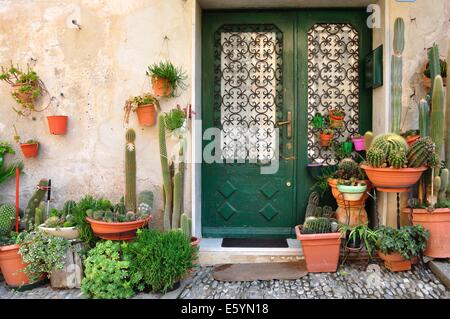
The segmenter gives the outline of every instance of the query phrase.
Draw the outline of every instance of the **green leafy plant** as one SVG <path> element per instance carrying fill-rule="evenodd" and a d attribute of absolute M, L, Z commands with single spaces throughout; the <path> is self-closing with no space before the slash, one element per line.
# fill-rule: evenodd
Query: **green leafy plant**
<path fill-rule="evenodd" d="M 152 82 L 156 78 L 160 78 L 167 79 L 169 84 L 171 85 L 172 91 L 171 96 L 175 96 L 175 92 L 178 87 L 182 89 L 186 87 L 185 81 L 187 77 L 184 71 L 180 68 L 175 67 L 170 61 L 161 61 L 163 62 L 155 63 L 148 67 L 146 74 L 152 78 Z"/>
<path fill-rule="evenodd" d="M 426 249 L 427 242 L 429 238 L 429 231 L 425 229 L 422 225 L 416 225 L 414 226 L 403 226 L 399 229 L 396 229 L 384 226 L 380 227 L 377 233 L 378 238 L 376 242 L 376 246 L 383 254 L 399 253 L 406 259 L 410 259 L 417 256 Z"/>
<path fill-rule="evenodd" d="M 18 237 L 17 242 L 20 246 L 19 251 L 23 258 L 24 263 L 27 264 L 25 272 L 32 282 L 39 279 L 43 273 L 47 273 L 49 275 L 51 271 L 64 268 L 66 252 L 69 245 L 69 241 L 63 238 L 62 238 L 49 235 L 39 230 L 28 232 L 22 232 Z"/>
<path fill-rule="evenodd" d="M 28 65 L 26 71 L 22 70 L 19 66 L 15 66 L 11 63 L 9 67 L 2 66 L 0 72 L 0 80 L 18 88 L 11 92 L 13 98 L 25 109 L 21 110 L 14 109 L 17 114 L 26 116 L 30 114 L 34 111 L 41 111 L 44 109 L 37 110 L 34 105 L 35 100 L 46 91 L 45 86 L 35 71 Z"/>
<path fill-rule="evenodd" d="M 196 248 L 192 247 L 189 241 L 181 231 L 177 230 L 162 232 L 155 230 L 144 229 L 137 232 L 137 237 L 134 242 L 124 244 L 124 255 L 129 262 L 132 281 L 136 284 L 137 289 L 142 290 L 146 287 L 150 288 L 154 292 L 165 292 L 173 287 L 176 282 L 186 275 L 193 266 L 193 262 L 196 257 Z"/>
<path fill-rule="evenodd" d="M 381 231 L 378 229 L 373 230 L 368 227 L 368 225 L 361 224 L 353 227 L 346 224 L 341 224 L 339 228 L 343 238 L 346 238 L 346 245 L 355 248 L 359 248 L 359 245 L 364 245 L 365 248 L 370 257 L 372 255 L 375 249 L 379 234 Z"/>
<path fill-rule="evenodd" d="M 186 118 L 186 112 L 181 109 L 179 105 L 177 105 L 177 107 L 171 110 L 167 113 L 166 113 L 164 118 L 166 130 L 173 131 L 179 128 L 181 128 Z"/>
<path fill-rule="evenodd" d="M 17 242 L 17 238 L 19 234 L 15 232 L 11 232 L 8 234 L 4 234 L 0 235 L 0 247 L 3 246 L 12 245 L 16 243 Z"/>
<path fill-rule="evenodd" d="M 91 298 L 102 299 L 108 299 L 129 298 L 134 295 L 133 286 L 134 284 L 131 279 L 130 272 L 130 261 L 124 260 L 120 243 L 109 241 L 98 242 L 93 249 L 88 252 L 88 256 L 84 262 L 85 271 L 81 286 L 82 293 Z"/>
<path fill-rule="evenodd" d="M 337 117 L 341 117 L 345 116 L 345 112 L 343 110 L 337 109 L 332 109 L 331 111 L 330 109 L 330 114 L 333 116 Z"/>
<path fill-rule="evenodd" d="M 124 108 L 124 122 L 127 123 L 129 122 L 129 117 L 131 113 L 131 112 L 135 112 L 139 107 L 146 105 L 154 105 L 157 111 L 161 110 L 160 109 L 159 102 L 156 97 L 155 97 L 150 93 L 144 93 L 141 95 L 132 97 L 126 100 Z"/>
<path fill-rule="evenodd" d="M 16 170 L 16 168 L 23 169 L 23 165 L 21 162 L 17 162 L 12 164 L 8 166 L 5 166 L 5 162 L 4 159 L 7 154 L 11 154 L 11 155 L 15 154 L 15 152 L 10 143 L 3 141 L 1 142 L 0 143 L 0 184 L 4 182 L 14 175 Z"/>

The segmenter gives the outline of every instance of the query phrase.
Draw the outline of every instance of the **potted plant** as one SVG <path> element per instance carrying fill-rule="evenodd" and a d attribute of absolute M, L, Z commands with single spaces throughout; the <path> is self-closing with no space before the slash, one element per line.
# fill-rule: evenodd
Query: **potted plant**
<path fill-rule="evenodd" d="M 303 225 L 296 225 L 295 230 L 297 239 L 301 242 L 308 272 L 335 272 L 338 264 L 341 244 L 340 235 L 337 222 L 324 215 L 318 215 L 306 218 Z"/>
<path fill-rule="evenodd" d="M 338 163 L 337 170 L 330 174 L 326 181 L 331 190 L 332 194 L 338 205 L 336 212 L 336 217 L 339 222 L 355 226 L 359 224 L 367 224 L 368 220 L 367 212 L 365 208 L 365 202 L 371 189 L 371 185 L 364 172 L 352 158 L 344 158 Z M 345 182 L 346 181 L 352 181 L 356 184 L 366 185 L 366 190 L 358 200 L 345 200 L 344 195 L 338 188 L 339 181 Z"/>
<path fill-rule="evenodd" d="M 403 226 L 399 229 L 382 226 L 378 233 L 378 238 L 376 242 L 379 257 L 383 260 L 386 267 L 393 272 L 411 270 L 411 260 L 421 254 L 425 250 L 429 236 L 429 232 L 420 225 L 416 226 Z"/>
<path fill-rule="evenodd" d="M 79 237 L 79 232 L 76 221 L 75 216 L 77 208 L 77 203 L 71 200 L 65 202 L 62 211 L 54 208 L 50 211 L 50 216 L 46 219 L 44 223 L 39 225 L 39 229 L 48 234 L 51 235 L 71 240 Z"/>
<path fill-rule="evenodd" d="M 139 124 L 143 126 L 151 126 L 155 125 L 157 112 L 159 111 L 159 103 L 157 99 L 153 95 L 149 93 L 145 93 L 141 95 L 129 98 L 126 102 L 124 108 L 125 113 L 124 118 L 124 122 L 127 123 L 129 122 L 129 118 L 131 111 L 136 112 L 138 117 Z"/>
<path fill-rule="evenodd" d="M 352 141 L 354 145 L 355 150 L 358 151 L 364 151 L 365 149 L 365 141 L 364 136 L 359 135 L 361 134 L 356 134 L 352 137 Z"/>
<path fill-rule="evenodd" d="M 419 130 L 415 130 L 411 129 L 407 131 L 403 134 L 403 135 L 407 142 L 410 147 L 420 138 Z"/>
<path fill-rule="evenodd" d="M 370 181 L 378 190 L 388 192 L 401 192 L 406 191 L 419 180 L 423 172 L 427 170 L 428 166 L 435 166 L 439 159 L 435 151 L 434 143 L 428 138 L 423 138 L 413 144 L 415 146 L 410 148 L 404 138 L 399 135 L 392 133 L 387 133 L 378 136 L 374 139 L 366 155 L 366 163 L 362 164 L 360 168 L 364 169 Z"/>
<path fill-rule="evenodd" d="M 312 122 L 314 129 L 319 129 L 323 127 L 324 122 L 324 118 L 322 114 L 318 112 L 313 116 Z"/>
<path fill-rule="evenodd" d="M 23 261 L 22 255 L 19 252 L 20 246 L 16 243 L 18 234 L 11 231 L 10 233 L 1 235 L 0 238 L 0 266 L 1 272 L 5 280 L 6 284 L 10 287 L 19 287 L 25 285 L 27 285 L 31 282 L 29 277 L 25 274 L 24 270 L 26 265 Z M 11 210 L 15 215 L 15 210 Z"/>
<path fill-rule="evenodd" d="M 334 133 L 335 132 L 331 129 L 327 128 L 322 128 L 322 129 L 320 133 L 320 145 L 323 147 L 327 147 L 331 144 Z"/>
<path fill-rule="evenodd" d="M 342 194 L 345 201 L 359 201 L 366 192 L 367 188 L 367 184 L 363 181 L 359 181 L 355 178 L 351 178 L 350 180 L 344 180 L 340 179 L 338 182 L 337 188 L 341 194 Z"/>
<path fill-rule="evenodd" d="M 345 113 L 343 110 L 339 109 L 330 109 L 329 111 L 329 115 L 330 127 L 333 128 L 342 128 L 344 124 Z"/>
<path fill-rule="evenodd" d="M 155 293 L 165 293 L 179 287 L 179 281 L 186 276 L 193 267 L 196 256 L 197 249 L 191 245 L 183 233 L 178 230 L 174 230 L 163 232 L 156 230 L 144 229 L 146 230 L 139 230 L 135 241 L 124 245 L 124 255 L 126 259 L 130 264 L 130 270 L 136 277 L 141 279 L 136 286 L 138 290 L 142 291 L 148 289 Z"/>
<path fill-rule="evenodd" d="M 37 140 L 31 139 L 29 140 L 28 140 L 24 143 L 20 143 L 20 147 L 25 158 L 32 158 L 37 157 L 39 150 L 39 143 Z"/>
<path fill-rule="evenodd" d="M 18 169 L 22 171 L 23 165 L 21 162 L 16 162 L 9 165 L 5 165 L 5 156 L 8 154 L 15 154 L 15 152 L 10 143 L 2 141 L 1 143 L 0 141 L 0 184 L 4 182 L 14 175 L 16 172 L 16 168 L 20 168 Z"/>
<path fill-rule="evenodd" d="M 167 113 L 165 114 L 164 119 L 165 128 L 177 139 L 182 138 L 183 137 L 185 133 L 185 129 L 184 125 L 187 117 L 185 111 L 181 109 L 181 108 L 178 104 L 177 107 L 172 109 Z"/>
<path fill-rule="evenodd" d="M 156 96 L 163 97 L 174 97 L 177 89 L 179 87 L 184 89 L 185 87 L 184 81 L 186 78 L 185 72 L 180 68 L 175 67 L 169 60 L 164 62 L 156 63 L 148 67 L 148 71 L 145 73 L 151 78 L 152 84 L 153 92 Z"/>
<path fill-rule="evenodd" d="M 0 76 L 0 80 L 1 80 L 11 85 L 12 89 L 11 93 L 16 102 L 22 106 L 21 110 L 14 108 L 12 109 L 20 115 L 26 116 L 30 115 L 34 111 L 41 111 L 44 109 L 37 110 L 34 104 L 37 99 L 46 91 L 43 83 L 35 71 L 28 65 L 26 72 L 19 67 L 12 64 L 10 67 L 1 67 Z"/>
<path fill-rule="evenodd" d="M 60 115 L 56 115 L 52 116 L 47 116 L 47 119 L 50 133 L 54 135 L 65 135 L 67 131 L 68 120 L 68 116 Z"/>
<path fill-rule="evenodd" d="M 352 140 L 349 136 L 343 143 L 342 141 L 342 147 L 341 145 L 344 154 L 347 156 L 350 156 L 352 152 L 353 148 Z"/>
<path fill-rule="evenodd" d="M 381 231 L 377 229 L 374 230 L 370 229 L 368 225 L 364 224 L 360 224 L 355 226 L 350 226 L 343 223 L 340 227 L 341 236 L 346 239 L 346 248 L 350 250 L 358 250 L 365 249 L 371 258 L 376 247 L 376 243 L 378 239 L 378 233 Z"/>

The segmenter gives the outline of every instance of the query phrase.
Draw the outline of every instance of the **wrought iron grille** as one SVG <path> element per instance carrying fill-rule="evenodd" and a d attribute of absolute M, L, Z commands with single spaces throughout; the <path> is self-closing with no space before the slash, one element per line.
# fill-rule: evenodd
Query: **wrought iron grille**
<path fill-rule="evenodd" d="M 222 157 L 228 162 L 249 162 L 268 163 L 277 153 L 276 133 L 275 124 L 282 116 L 282 97 L 283 93 L 282 68 L 282 32 L 274 25 L 259 24 L 257 25 L 224 25 L 215 32 L 214 108 L 214 120 L 215 126 L 221 129 L 221 145 Z"/>
<path fill-rule="evenodd" d="M 320 163 L 330 165 L 336 164 L 337 160 L 331 148 L 320 147 L 319 138 L 320 129 L 315 129 L 312 124 L 312 119 L 316 113 L 327 114 L 329 109 L 339 109 L 345 111 L 344 127 L 335 130 L 334 140 L 341 143 L 348 137 L 358 133 L 359 121 L 359 34 L 350 24 L 331 23 L 313 25 L 307 32 L 308 44 L 308 157 L 310 163 Z"/>

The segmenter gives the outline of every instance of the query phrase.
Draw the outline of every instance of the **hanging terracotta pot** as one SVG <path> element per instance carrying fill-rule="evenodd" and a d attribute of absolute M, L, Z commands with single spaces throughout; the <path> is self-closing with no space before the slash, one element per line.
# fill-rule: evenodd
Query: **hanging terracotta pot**
<path fill-rule="evenodd" d="M 384 264 L 386 268 L 393 272 L 406 271 L 411 270 L 411 260 L 408 260 L 403 257 L 400 253 L 396 253 L 384 254 L 378 250 L 378 254 L 380 258 L 384 261 Z"/>
<path fill-rule="evenodd" d="M 67 131 L 68 117 L 66 116 L 47 116 L 47 119 L 50 133 L 56 135 L 65 135 Z"/>
<path fill-rule="evenodd" d="M 413 211 L 413 224 L 416 225 L 420 224 L 421 225 L 430 232 L 430 235 L 424 255 L 434 258 L 450 258 L 450 241 L 449 237 L 450 229 L 450 208 L 438 208 L 432 211 L 428 211 L 427 209 L 419 209 L 415 208 Z M 401 211 L 409 217 L 410 212 L 410 208 L 406 208 Z"/>
<path fill-rule="evenodd" d="M 339 232 L 335 233 L 311 234 L 301 234 L 299 226 L 295 226 L 296 238 L 301 242 L 308 272 L 335 272 L 337 269 L 339 258 L 341 243 L 341 235 Z"/>
<path fill-rule="evenodd" d="M 32 92 L 35 88 L 36 86 L 32 84 L 24 83 L 17 83 L 19 84 L 14 84 L 12 87 L 12 95 L 22 103 L 28 104 L 32 104 L 33 103 L 35 99 Z M 32 90 L 24 92 L 20 89 L 25 86 L 29 86 L 30 85 L 32 86 Z"/>
<path fill-rule="evenodd" d="M 156 121 L 156 116 L 157 114 L 155 105 L 151 104 L 146 104 L 148 105 L 141 105 L 137 107 L 136 111 L 138 119 L 140 125 L 145 126 L 151 126 L 155 125 Z"/>
<path fill-rule="evenodd" d="M 333 135 L 334 134 L 328 134 L 320 133 L 320 145 L 323 147 L 328 147 L 330 145 Z"/>
<path fill-rule="evenodd" d="M 333 110 L 329 110 L 330 127 L 333 128 L 342 128 L 344 124 L 344 122 L 345 114 L 341 114 L 343 113 L 343 111 Z"/>
<path fill-rule="evenodd" d="M 410 168 L 406 168 L 396 169 L 391 167 L 387 168 L 376 168 L 366 165 L 359 166 L 364 169 L 370 181 L 377 190 L 385 192 L 395 192 L 395 193 L 408 191 L 411 186 L 417 183 L 421 176 L 423 172 L 427 170 L 427 167 Z"/>
<path fill-rule="evenodd" d="M 96 236 L 106 240 L 115 240 L 128 241 L 136 237 L 136 231 L 141 228 L 148 224 L 152 217 L 151 215 L 144 219 L 128 222 L 108 222 L 100 221 L 87 217 L 86 216 L 86 220 L 90 223 L 92 230 Z"/>
<path fill-rule="evenodd" d="M 39 148 L 39 143 L 21 143 L 20 146 L 23 154 L 25 158 L 30 158 L 37 157 Z"/>
<path fill-rule="evenodd" d="M 152 83 L 152 87 L 154 95 L 161 97 L 167 97 L 172 95 L 173 89 L 171 84 L 167 78 L 161 78 L 154 76 L 151 79 Z"/>

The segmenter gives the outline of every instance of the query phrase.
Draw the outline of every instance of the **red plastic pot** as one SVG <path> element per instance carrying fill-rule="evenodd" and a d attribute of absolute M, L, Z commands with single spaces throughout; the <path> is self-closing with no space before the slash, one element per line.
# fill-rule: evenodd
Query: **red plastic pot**
<path fill-rule="evenodd" d="M 301 234 L 299 226 L 295 226 L 296 238 L 301 242 L 308 272 L 335 272 L 337 269 L 339 258 L 341 243 L 341 235 L 339 232 L 335 233 L 315 234 Z"/>
<path fill-rule="evenodd" d="M 23 154 L 25 158 L 30 158 L 37 157 L 39 148 L 39 144 L 37 143 L 21 143 L 20 146 Z"/>
<path fill-rule="evenodd" d="M 67 131 L 68 117 L 66 116 L 48 116 L 47 119 L 50 133 L 56 135 L 65 135 Z"/>
<path fill-rule="evenodd" d="M 157 114 L 155 106 L 156 105 L 150 104 L 146 105 L 140 105 L 136 110 L 137 115 L 138 119 L 140 125 L 145 126 L 152 126 L 156 124 L 156 114 Z"/>
<path fill-rule="evenodd" d="M 86 220 L 90 223 L 92 230 L 96 236 L 106 240 L 113 240 L 128 241 L 136 237 L 136 231 L 141 228 L 148 224 L 152 217 L 151 215 L 146 218 L 141 220 L 126 222 L 108 222 L 100 221 L 87 217 L 86 216 Z"/>

